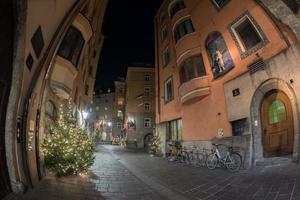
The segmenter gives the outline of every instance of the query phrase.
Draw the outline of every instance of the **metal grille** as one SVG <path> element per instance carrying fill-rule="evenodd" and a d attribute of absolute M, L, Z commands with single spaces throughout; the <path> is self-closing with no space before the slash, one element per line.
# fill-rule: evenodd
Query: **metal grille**
<path fill-rule="evenodd" d="M 260 59 L 258 60 L 253 63 L 249 65 L 248 66 L 249 73 L 252 74 L 256 73 L 257 71 L 264 70 L 266 66 L 265 61 L 264 63 L 263 59 Z"/>

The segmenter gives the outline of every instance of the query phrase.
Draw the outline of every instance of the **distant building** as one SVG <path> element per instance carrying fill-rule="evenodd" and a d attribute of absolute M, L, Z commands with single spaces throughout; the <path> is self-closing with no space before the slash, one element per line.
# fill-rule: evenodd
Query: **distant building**
<path fill-rule="evenodd" d="M 300 49 L 299 42 L 300 38 L 299 1 L 280 0 L 276 1 L 258 0 L 164 0 L 155 18 L 156 64 L 156 130 L 162 140 L 162 152 L 167 151 L 166 143 L 172 141 L 179 141 L 185 146 L 197 145 L 201 148 L 206 147 L 212 148 L 212 143 L 217 142 L 232 145 L 240 149 L 246 166 L 254 165 L 258 162 L 269 162 L 285 155 L 290 155 L 287 161 L 299 161 L 300 151 L 299 147 L 300 141 L 298 135 L 300 128 L 299 106 L 300 102 L 299 94 L 300 88 Z"/>
<path fill-rule="evenodd" d="M 93 124 L 93 131 L 96 141 L 100 141 L 109 142 L 112 140 L 112 136 L 113 116 L 113 112 L 115 100 L 115 93 L 102 93 L 100 94 L 94 95 L 89 120 L 90 123 Z"/>
<path fill-rule="evenodd" d="M 135 141 L 139 148 L 147 147 L 149 141 L 153 134 L 153 130 L 155 123 L 155 74 L 154 68 L 136 67 L 128 67 L 127 75 L 126 80 L 126 96 L 125 119 L 125 123 L 127 139 L 128 146 L 135 146 Z"/>
<path fill-rule="evenodd" d="M 125 93 L 126 91 L 125 86 L 125 82 L 121 81 L 116 81 L 114 82 L 115 86 L 115 99 L 113 113 L 112 118 L 113 116 L 113 121 L 112 136 L 113 138 L 120 137 L 124 137 L 123 129 L 124 129 L 125 110 L 125 97 L 126 99 Z"/>

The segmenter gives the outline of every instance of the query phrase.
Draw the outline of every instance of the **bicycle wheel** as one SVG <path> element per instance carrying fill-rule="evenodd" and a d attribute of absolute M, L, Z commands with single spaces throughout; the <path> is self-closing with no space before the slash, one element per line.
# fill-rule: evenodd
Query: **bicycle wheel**
<path fill-rule="evenodd" d="M 217 167 L 218 160 L 217 156 L 213 153 L 209 155 L 208 154 L 206 161 L 206 165 L 208 169 L 215 169 L 216 165 Z"/>
<path fill-rule="evenodd" d="M 238 153 L 235 152 L 231 154 L 230 155 L 227 159 L 225 165 L 226 163 L 226 167 L 229 171 L 234 172 L 238 171 L 240 168 L 242 164 L 242 156 Z"/>

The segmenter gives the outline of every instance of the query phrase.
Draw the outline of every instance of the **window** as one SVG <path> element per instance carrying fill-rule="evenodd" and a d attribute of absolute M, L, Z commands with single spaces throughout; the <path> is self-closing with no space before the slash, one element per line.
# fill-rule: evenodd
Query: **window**
<path fill-rule="evenodd" d="M 150 75 L 148 74 L 147 73 L 144 77 L 145 82 L 146 81 L 150 81 Z"/>
<path fill-rule="evenodd" d="M 43 38 L 41 26 L 39 26 L 35 32 L 31 40 L 32 46 L 35 53 L 37 57 L 39 57 L 42 50 L 44 46 L 44 40 Z"/>
<path fill-rule="evenodd" d="M 147 128 L 151 128 L 151 118 L 144 118 L 144 127 Z"/>
<path fill-rule="evenodd" d="M 167 125 L 167 140 L 176 141 L 181 140 L 182 138 L 182 120 L 180 119 L 176 120 L 175 120 L 167 122 L 166 127 Z"/>
<path fill-rule="evenodd" d="M 224 7 L 230 0 L 212 0 L 212 1 L 217 8 L 220 9 Z"/>
<path fill-rule="evenodd" d="M 99 106 L 96 106 L 96 111 L 99 111 Z"/>
<path fill-rule="evenodd" d="M 180 2 L 177 2 L 172 6 L 170 10 L 170 15 L 172 19 L 176 13 L 185 8 L 186 8 L 186 7 L 183 1 L 178 1 Z"/>
<path fill-rule="evenodd" d="M 162 61 L 164 68 L 170 61 L 170 57 L 169 48 L 166 48 L 163 53 L 163 56 Z"/>
<path fill-rule="evenodd" d="M 165 83 L 165 102 L 167 102 L 172 101 L 174 97 L 173 90 L 173 80 L 171 76 Z"/>
<path fill-rule="evenodd" d="M 124 98 L 119 97 L 117 102 L 119 106 L 122 106 L 124 103 Z"/>
<path fill-rule="evenodd" d="M 119 121 L 117 124 L 117 128 L 120 129 L 122 129 L 122 125 Z"/>
<path fill-rule="evenodd" d="M 119 118 L 123 119 L 123 112 L 120 110 L 118 110 L 117 113 L 117 117 L 119 117 Z"/>
<path fill-rule="evenodd" d="M 163 41 L 167 38 L 168 34 L 168 32 L 166 26 L 164 26 L 161 30 L 161 40 Z"/>
<path fill-rule="evenodd" d="M 274 124 L 278 123 L 287 119 L 286 109 L 284 104 L 283 102 L 279 100 L 274 100 L 270 105 L 268 110 L 269 124 Z"/>
<path fill-rule="evenodd" d="M 58 55 L 70 61 L 73 65 L 77 66 L 78 61 L 84 44 L 84 39 L 80 31 L 75 28 L 71 26 L 68 30 L 60 46 L 58 51 Z"/>
<path fill-rule="evenodd" d="M 235 136 L 239 136 L 244 134 L 242 133 L 245 133 L 247 126 L 247 118 L 242 118 L 244 119 L 241 119 L 234 121 L 231 122 L 232 128 L 232 135 Z"/>
<path fill-rule="evenodd" d="M 190 58 L 183 62 L 183 63 L 180 68 L 180 75 L 181 83 L 183 83 L 193 79 L 197 77 L 205 76 L 206 74 L 205 66 L 204 65 L 202 56 L 196 56 L 191 58 Z"/>
<path fill-rule="evenodd" d="M 103 109 L 106 111 L 109 109 L 106 107 Z"/>
<path fill-rule="evenodd" d="M 144 105 L 144 110 L 146 111 L 150 111 L 150 103 L 149 102 L 145 102 Z"/>
<path fill-rule="evenodd" d="M 238 18 L 232 23 L 230 27 L 230 31 L 237 45 L 240 52 L 242 58 L 244 58 L 248 56 L 264 46 L 268 41 L 263 32 L 252 16 L 247 12 L 246 12 Z"/>
<path fill-rule="evenodd" d="M 179 39 L 188 34 L 194 32 L 194 29 L 191 19 L 188 19 L 182 22 L 176 27 L 175 32 L 175 41 L 177 42 Z"/>
<path fill-rule="evenodd" d="M 144 96 L 150 96 L 150 87 L 144 87 Z"/>

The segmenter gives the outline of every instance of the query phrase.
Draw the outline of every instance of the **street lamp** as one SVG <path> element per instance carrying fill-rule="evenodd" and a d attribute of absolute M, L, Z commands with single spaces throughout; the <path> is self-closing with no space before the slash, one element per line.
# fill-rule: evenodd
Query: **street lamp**
<path fill-rule="evenodd" d="M 88 112 L 84 111 L 83 111 L 82 115 L 84 120 L 86 120 L 88 115 Z"/>

